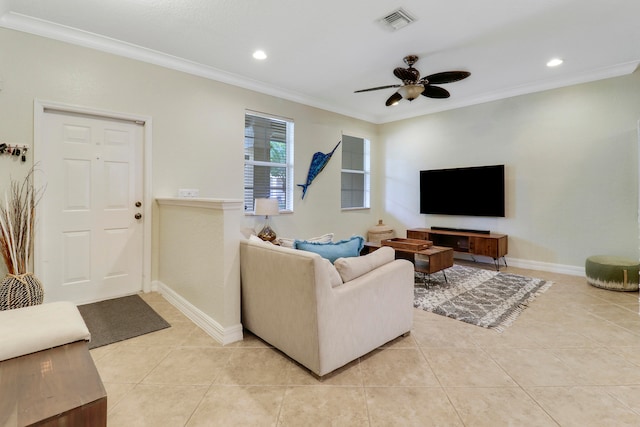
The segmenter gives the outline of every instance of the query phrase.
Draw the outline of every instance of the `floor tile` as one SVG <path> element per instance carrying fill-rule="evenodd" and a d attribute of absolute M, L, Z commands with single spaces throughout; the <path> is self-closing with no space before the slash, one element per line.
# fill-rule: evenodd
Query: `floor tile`
<path fill-rule="evenodd" d="M 245 386 L 214 386 L 209 389 L 187 424 L 187 427 L 234 426 L 276 426 L 285 391 L 285 387 Z"/>
<path fill-rule="evenodd" d="M 108 415 L 108 427 L 159 427 L 176 427 L 185 425 L 202 399 L 207 390 L 206 386 L 145 385 L 139 384 L 129 392 L 119 401 Z"/>
<path fill-rule="evenodd" d="M 365 386 L 438 386 L 439 384 L 432 370 L 419 349 L 393 349 L 386 348 L 374 351 L 361 358 L 360 363 Z"/>
<path fill-rule="evenodd" d="M 553 349 L 505 349 L 503 350 L 488 350 L 496 363 L 502 367 L 516 383 L 522 386 L 554 386 L 580 384 L 584 379 L 581 372 L 577 372 L 556 354 Z"/>
<path fill-rule="evenodd" d="M 296 387 L 287 387 L 278 422 L 278 426 L 369 426 L 369 422 L 366 401 L 363 387 L 330 387 L 314 386 Z"/>
<path fill-rule="evenodd" d="M 490 356 L 482 349 L 422 349 L 433 371 L 443 387 L 503 386 L 507 387 L 516 385 L 506 372 L 492 360 Z"/>
<path fill-rule="evenodd" d="M 529 426 L 534 427 L 557 426 L 554 420 L 526 393 L 518 387 L 507 387 L 493 388 L 479 387 L 477 388 L 447 388 L 446 392 L 460 417 L 467 426 L 489 427 L 498 426 Z"/>
<path fill-rule="evenodd" d="M 222 348 L 194 347 L 179 347 L 171 350 L 165 358 L 146 376 L 142 382 L 146 384 L 203 385 L 210 385 L 216 378 L 227 363 L 231 355 L 234 350 Z"/>
<path fill-rule="evenodd" d="M 162 359 L 171 351 L 171 347 L 161 346 L 120 346 L 116 351 L 109 353 L 95 362 L 98 371 L 103 382 L 124 383 L 138 383 L 159 364 Z"/>
<path fill-rule="evenodd" d="M 367 387 L 366 392 L 367 402 L 371 426 L 385 427 L 390 426 L 414 426 L 418 427 L 437 426 L 464 426 L 445 393 L 441 388 L 411 387 Z"/>
<path fill-rule="evenodd" d="M 336 386 L 363 386 L 363 377 L 359 359 L 358 359 L 320 378 L 305 367 L 296 362 L 291 363 L 286 373 L 288 380 L 287 385 L 313 385 Z"/>
<path fill-rule="evenodd" d="M 268 348 L 235 348 L 231 354 L 227 364 L 221 369 L 220 373 L 216 379 L 214 384 L 223 385 L 287 385 L 288 379 L 286 374 L 289 370 L 289 366 L 292 362 L 285 355 L 274 349 Z"/>
<path fill-rule="evenodd" d="M 620 427 L 625 426 L 640 426 L 640 414 L 634 412 L 626 405 L 611 395 L 606 388 L 592 387 L 577 387 L 551 387 L 531 388 L 526 390 L 541 406 L 555 420 L 563 427 L 612 426 Z"/>
<path fill-rule="evenodd" d="M 390 426 L 396 425 L 491 426 L 564 426 L 640 425 L 640 317 L 638 313 L 638 293 L 613 292 L 589 286 L 583 277 L 505 267 L 500 270 L 554 281 L 550 289 L 531 303 L 511 326 L 501 333 L 416 309 L 411 335 L 399 338 L 319 379 L 306 368 L 246 330 L 242 341 L 222 346 L 157 293 L 143 294 L 143 298 L 173 326 L 167 329 L 90 351 L 107 390 L 109 426 L 152 426 L 257 425 L 274 426 L 303 425 Z"/>

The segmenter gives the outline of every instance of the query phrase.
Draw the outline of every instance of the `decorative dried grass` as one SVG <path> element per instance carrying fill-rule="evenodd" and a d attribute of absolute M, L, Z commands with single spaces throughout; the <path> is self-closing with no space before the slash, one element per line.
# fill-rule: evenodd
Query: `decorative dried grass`
<path fill-rule="evenodd" d="M 34 167 L 29 172 L 22 182 L 11 180 L 9 190 L 4 194 L 4 198 L 0 203 L 0 252 L 10 275 L 21 275 L 28 272 L 31 256 L 33 252 L 33 233 L 35 222 L 35 208 L 41 196 L 41 191 L 34 189 L 33 181 Z"/>

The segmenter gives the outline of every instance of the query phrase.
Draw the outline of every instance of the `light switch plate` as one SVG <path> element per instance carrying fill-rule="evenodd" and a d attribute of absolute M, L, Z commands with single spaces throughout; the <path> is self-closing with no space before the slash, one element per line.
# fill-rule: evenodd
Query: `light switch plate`
<path fill-rule="evenodd" d="M 198 197 L 199 193 L 199 189 L 179 189 L 178 192 L 178 197 L 191 198 L 193 198 Z"/>

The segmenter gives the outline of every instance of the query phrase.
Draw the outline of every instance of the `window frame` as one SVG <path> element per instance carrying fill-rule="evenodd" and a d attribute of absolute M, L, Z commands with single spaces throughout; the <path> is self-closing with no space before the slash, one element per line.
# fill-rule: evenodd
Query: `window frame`
<path fill-rule="evenodd" d="M 294 132 L 295 128 L 293 119 L 291 119 L 280 116 L 258 112 L 250 110 L 245 110 L 245 130 L 243 136 L 243 156 L 246 145 L 246 125 L 248 116 L 256 117 L 273 121 L 285 123 L 285 163 L 260 160 L 256 160 L 244 158 L 243 167 L 243 179 L 245 183 L 247 179 L 247 166 L 272 167 L 284 168 L 285 172 L 284 205 L 279 202 L 279 209 L 280 213 L 289 213 L 293 212 L 294 178 Z M 250 207 L 247 204 L 247 186 L 243 184 L 244 213 L 250 215 L 254 213 L 255 205 L 255 186 L 250 189 L 252 197 Z"/>
<path fill-rule="evenodd" d="M 343 145 L 346 137 L 362 140 L 363 148 L 363 169 L 352 169 L 344 168 L 344 144 L 342 152 L 343 157 L 341 167 L 341 197 L 340 204 L 342 212 L 343 211 L 369 209 L 371 208 L 370 196 L 371 192 L 371 145 L 370 140 L 364 137 L 349 135 L 343 133 L 342 137 Z M 343 174 L 360 175 L 364 175 L 362 194 L 363 206 L 351 206 L 345 207 L 343 204 L 343 191 L 354 191 L 354 188 L 345 188 L 345 183 L 343 179 Z"/>

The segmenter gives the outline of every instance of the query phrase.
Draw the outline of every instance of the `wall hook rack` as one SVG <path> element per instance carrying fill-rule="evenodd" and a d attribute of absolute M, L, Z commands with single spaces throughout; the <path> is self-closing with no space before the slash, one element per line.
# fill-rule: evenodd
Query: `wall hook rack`
<path fill-rule="evenodd" d="M 22 162 L 26 162 L 26 154 L 30 148 L 28 144 L 19 144 L 0 142 L 0 155 L 8 155 L 13 156 L 20 157 Z"/>

